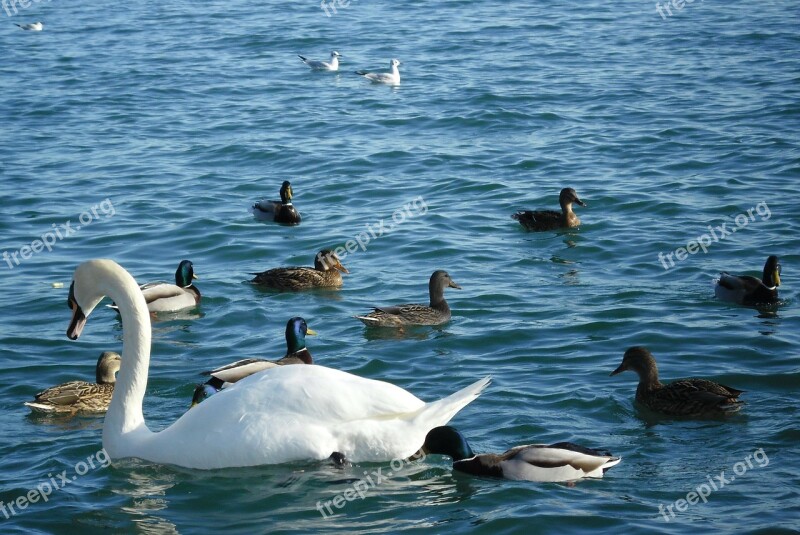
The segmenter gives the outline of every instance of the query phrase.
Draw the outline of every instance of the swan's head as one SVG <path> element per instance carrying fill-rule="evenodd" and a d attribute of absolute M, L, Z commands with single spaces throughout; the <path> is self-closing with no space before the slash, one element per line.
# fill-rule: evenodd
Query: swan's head
<path fill-rule="evenodd" d="M 87 264 L 81 264 L 76 270 L 70 287 L 67 305 L 72 311 L 72 318 L 67 331 L 67 336 L 72 340 L 76 340 L 81 334 L 86 322 L 88 316 L 94 309 L 104 296 L 104 293 L 98 290 L 95 284 L 92 284 L 89 275 L 88 270 L 82 269 Z"/>
<path fill-rule="evenodd" d="M 306 347 L 305 338 L 308 335 L 316 335 L 317 333 L 308 327 L 306 321 L 301 317 L 293 317 L 287 323 L 285 335 L 287 346 L 287 351 L 289 354 L 298 352 Z"/>
<path fill-rule="evenodd" d="M 285 204 L 291 202 L 293 197 L 293 193 L 291 185 L 289 181 L 284 181 L 280 190 L 281 201 Z"/>
<path fill-rule="evenodd" d="M 455 462 L 457 461 L 473 457 L 475 455 L 471 449 L 466 439 L 458 430 L 451 426 L 441 426 L 434 428 L 428 432 L 423 445 L 420 451 L 424 454 L 439 454 L 451 456 Z"/>
<path fill-rule="evenodd" d="M 332 51 L 331 54 L 331 58 L 341 57 L 341 54 L 337 51 Z"/>
<path fill-rule="evenodd" d="M 390 67 L 395 68 L 399 67 L 400 64 L 401 66 L 401 62 L 397 59 L 392 59 L 390 65 Z"/>
<path fill-rule="evenodd" d="M 139 289 L 132 276 L 114 261 L 107 259 L 96 259 L 82 263 L 75 271 L 70 289 L 67 303 L 72 312 L 72 319 L 66 333 L 70 339 L 75 340 L 80 336 L 88 317 L 103 298 L 112 291 L 111 297 L 115 299 L 118 305 L 123 297 L 120 292 L 126 287 Z M 143 295 L 139 291 L 138 296 L 141 300 L 141 306 L 146 306 Z"/>
<path fill-rule="evenodd" d="M 185 288 L 191 285 L 193 279 L 198 279 L 194 272 L 192 262 L 188 260 L 182 260 L 180 263 L 176 271 L 175 276 L 176 285 L 182 288 Z"/>

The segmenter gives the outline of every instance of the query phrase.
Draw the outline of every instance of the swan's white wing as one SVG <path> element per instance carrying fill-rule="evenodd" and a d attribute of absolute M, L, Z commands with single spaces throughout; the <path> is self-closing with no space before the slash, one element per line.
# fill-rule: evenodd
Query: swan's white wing
<path fill-rule="evenodd" d="M 129 446 L 133 441 L 120 442 L 111 454 L 113 458 L 137 456 L 153 461 L 199 468 L 213 468 L 280 463 L 304 459 L 324 459 L 334 452 L 340 452 L 353 461 L 387 461 L 412 455 L 422 444 L 429 428 L 446 423 L 457 412 L 476 397 L 488 382 L 487 378 L 438 401 L 426 404 L 410 393 L 396 386 L 316 365 L 275 367 L 245 378 L 188 411 L 171 426 L 160 433 L 144 437 L 137 445 Z"/>

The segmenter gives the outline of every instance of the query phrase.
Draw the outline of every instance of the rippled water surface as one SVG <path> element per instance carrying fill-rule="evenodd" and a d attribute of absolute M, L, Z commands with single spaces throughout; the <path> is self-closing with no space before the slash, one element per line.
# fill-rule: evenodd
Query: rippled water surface
<path fill-rule="evenodd" d="M 662 18 L 652 2 L 353 1 L 328 18 L 317 2 L 99 2 L 54 1 L 0 13 L 0 178 L 2 186 L 0 288 L 2 298 L 0 392 L 1 426 L 0 529 L 3 533 L 206 533 L 451 531 L 485 533 L 676 533 L 691 529 L 727 533 L 795 531 L 800 521 L 798 401 L 800 322 L 797 311 L 800 174 L 800 16 L 792 2 L 741 4 L 696 1 Z M 399 468 L 370 463 L 342 469 L 311 463 L 204 472 L 131 461 L 100 469 L 102 417 L 49 418 L 31 414 L 21 403 L 49 385 L 92 377 L 99 352 L 121 349 L 121 325 L 112 310 L 99 306 L 78 342 L 67 340 L 67 289 L 75 266 L 91 257 L 113 257 L 141 281 L 171 278 L 179 259 L 193 260 L 204 298 L 198 311 L 155 323 L 145 416 L 152 429 L 164 428 L 186 410 L 199 371 L 243 357 L 280 357 L 286 319 L 301 314 L 319 334 L 308 343 L 317 363 L 400 385 L 426 400 L 437 399 L 491 373 L 493 385 L 452 420 L 478 451 L 500 451 L 517 444 L 568 440 L 609 449 L 624 459 L 602 479 L 570 485 L 499 481 L 454 474 L 447 459 L 437 456 Z M 656 420 L 633 405 L 635 375 L 608 376 L 631 345 L 647 345 L 656 356 L 663 379 L 703 376 L 744 390 L 745 410 L 728 420 Z M 351 273 L 339 292 L 273 294 L 243 284 L 249 273 L 283 265 L 309 265 L 322 247 L 342 246 L 382 220 L 385 233 L 342 258 Z M 428 276 L 445 268 L 464 289 L 447 291 L 454 319 L 443 328 L 394 333 L 369 332 L 353 316 L 376 304 L 425 301 Z M 758 274 L 768 254 L 781 256 L 783 304 L 767 312 L 718 302 L 711 281 L 720 270 Z M 509 215 L 522 208 L 557 207 L 558 190 L 573 186 L 587 203 L 579 230 L 527 234 Z M 303 223 L 293 228 L 256 221 L 247 209 L 256 198 L 275 197 L 284 179 L 291 179 Z M 378 468 L 393 474 L 324 518 L 317 509 Z M 733 231 L 671 267 L 662 258 L 723 224 Z M 357 69 L 386 70 L 392 57 L 402 60 L 400 87 L 374 86 L 352 72 Z M 324 59 L 334 48 L 343 54 L 340 73 L 312 73 L 295 55 Z M 730 481 L 698 504 L 674 503 L 723 472 Z M 6 508 L 46 481 L 64 487 L 14 513 Z M 47 251 L 22 249 L 57 228 L 62 234 Z M 23 32 L 13 23 L 44 21 L 44 32 Z M 685 508 L 667 522 L 659 508 Z"/>

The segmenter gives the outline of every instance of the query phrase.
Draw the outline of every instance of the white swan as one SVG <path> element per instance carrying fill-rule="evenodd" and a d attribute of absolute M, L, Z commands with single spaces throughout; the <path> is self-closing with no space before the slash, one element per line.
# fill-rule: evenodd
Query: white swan
<path fill-rule="evenodd" d="M 134 457 L 158 463 L 205 469 L 280 463 L 298 460 L 325 459 L 337 451 L 353 462 L 391 460 L 409 457 L 421 447 L 428 431 L 449 421 L 456 413 L 479 395 L 489 382 L 487 377 L 439 401 L 425 403 L 403 389 L 390 384 L 315 365 L 278 367 L 258 373 L 240 381 L 184 414 L 172 425 L 157 433 L 150 431 L 143 420 L 142 403 L 146 388 L 151 340 L 150 320 L 144 297 L 130 274 L 112 260 L 87 261 L 76 268 L 68 302 L 74 314 L 66 335 L 75 341 L 80 335 L 87 317 L 106 294 L 118 304 L 123 324 L 122 363 L 113 397 L 104 422 L 103 446 L 112 460 Z"/>

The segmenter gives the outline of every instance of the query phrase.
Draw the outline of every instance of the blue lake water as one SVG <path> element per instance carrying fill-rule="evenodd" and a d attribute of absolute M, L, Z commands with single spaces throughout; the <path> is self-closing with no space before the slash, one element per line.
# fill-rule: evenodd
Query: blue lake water
<path fill-rule="evenodd" d="M 800 165 L 800 13 L 792 2 L 737 4 L 695 0 L 659 13 L 654 2 L 377 2 L 354 0 L 327 15 L 317 2 L 67 2 L 58 0 L 0 9 L 0 196 L 0 290 L 4 311 L 0 327 L 1 502 L 10 504 L 47 482 L 59 490 L 0 517 L 2 533 L 203 533 L 460 531 L 482 533 L 676 533 L 694 529 L 727 533 L 795 531 L 800 521 L 800 464 L 797 389 L 800 379 L 798 294 Z M 300 314 L 319 335 L 308 342 L 317 363 L 402 386 L 425 400 L 437 399 L 491 373 L 493 385 L 452 420 L 479 452 L 567 440 L 610 450 L 624 459 L 602 479 L 569 485 L 500 481 L 458 475 L 442 457 L 396 467 L 368 463 L 341 469 L 309 463 L 205 472 L 136 462 L 101 468 L 102 417 L 46 418 L 32 415 L 22 403 L 57 382 L 92 378 L 100 351 L 121 349 L 121 325 L 112 310 L 99 307 L 77 343 L 67 340 L 67 289 L 76 265 L 96 256 L 114 258 L 142 282 L 170 278 L 183 257 L 193 261 L 204 300 L 198 312 L 154 324 L 153 354 L 144 411 L 151 429 L 165 428 L 185 410 L 201 371 L 243 357 L 281 357 L 286 319 Z M 698 375 L 745 390 L 745 410 L 728 420 L 653 420 L 634 406 L 635 375 L 608 376 L 633 344 L 652 349 L 664 380 Z M 339 292 L 273 294 L 243 284 L 251 272 L 287 265 L 309 265 L 320 248 L 344 246 L 383 221 L 385 232 L 342 258 L 350 273 Z M 369 332 L 352 316 L 380 304 L 427 301 L 427 278 L 443 268 L 464 288 L 447 292 L 454 319 L 445 327 L 398 334 Z M 769 313 L 717 301 L 711 281 L 720 270 L 758 275 L 770 253 L 781 256 L 782 305 Z M 522 208 L 557 208 L 558 191 L 569 185 L 587 202 L 579 229 L 528 234 L 509 215 Z M 288 178 L 304 222 L 293 228 L 258 221 L 247 210 L 254 199 L 273 197 Z M 393 474 L 326 517 L 317 509 L 378 469 Z M 391 57 L 402 61 L 399 87 L 374 86 L 352 72 L 358 69 L 387 70 Z M 340 73 L 311 73 L 296 54 L 324 60 L 334 48 L 342 54 Z M 729 482 L 698 503 L 676 502 L 721 475 Z M 13 25 L 41 20 L 45 31 L 25 32 Z M 679 253 L 694 240 L 706 242 L 706 251 Z"/>

